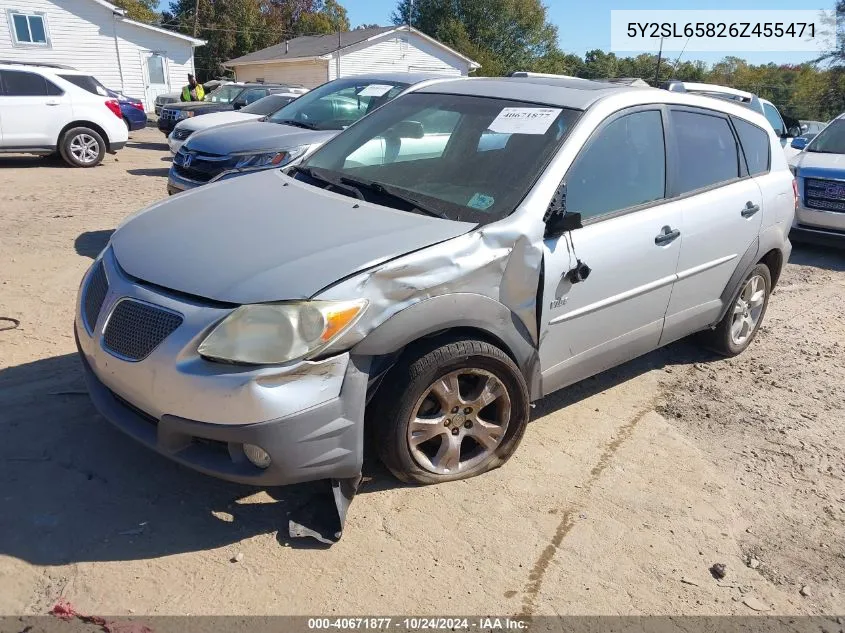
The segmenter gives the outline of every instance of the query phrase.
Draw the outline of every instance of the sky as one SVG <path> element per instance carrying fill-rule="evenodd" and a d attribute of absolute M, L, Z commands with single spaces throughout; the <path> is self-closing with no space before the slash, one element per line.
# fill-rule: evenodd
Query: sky
<path fill-rule="evenodd" d="M 583 3 L 572 0 L 543 0 L 548 9 L 547 17 L 558 29 L 561 50 L 583 56 L 586 51 L 598 48 L 606 51 L 610 49 L 610 10 L 615 9 L 748 9 L 755 10 L 790 9 L 833 9 L 834 0 L 816 0 L 812 2 L 789 0 L 737 0 L 719 3 L 697 0 L 650 0 L 639 2 L 616 0 L 591 0 Z M 340 0 L 347 11 L 352 28 L 364 23 L 391 24 L 390 17 L 397 4 L 396 0 Z M 799 63 L 811 60 L 818 55 L 812 53 L 742 52 L 734 54 L 756 64 L 769 63 Z M 731 53 L 685 52 L 681 60 L 699 59 L 712 64 Z M 675 60 L 681 51 L 666 51 L 666 57 Z M 637 54 L 626 52 L 621 56 Z"/>

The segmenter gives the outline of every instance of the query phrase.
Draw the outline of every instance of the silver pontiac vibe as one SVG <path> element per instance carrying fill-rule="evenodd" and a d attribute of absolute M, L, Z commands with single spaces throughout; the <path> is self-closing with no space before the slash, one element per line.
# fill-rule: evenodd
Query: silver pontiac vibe
<path fill-rule="evenodd" d="M 471 477 L 502 465 L 516 449 L 526 429 L 531 401 L 692 333 L 715 351 L 735 356 L 752 343 L 791 247 L 787 237 L 796 208 L 793 180 L 775 134 L 762 115 L 735 103 L 705 96 L 555 77 L 524 77 L 439 82 L 402 95 L 347 128 L 295 167 L 265 171 L 198 188 L 155 205 L 123 222 L 82 281 L 74 326 L 92 400 L 103 415 L 125 432 L 170 458 L 212 476 L 249 484 L 279 485 L 318 479 L 331 480 L 340 521 L 327 535 L 293 525 L 293 532 L 335 541 L 361 474 L 365 423 L 371 426 L 372 450 L 404 482 L 433 483 Z"/>

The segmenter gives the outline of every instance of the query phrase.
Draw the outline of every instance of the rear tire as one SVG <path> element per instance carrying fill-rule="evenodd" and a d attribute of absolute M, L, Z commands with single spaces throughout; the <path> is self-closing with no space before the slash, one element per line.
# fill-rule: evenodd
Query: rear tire
<path fill-rule="evenodd" d="M 460 338 L 430 342 L 411 350 L 386 376 L 370 417 L 373 443 L 382 462 L 399 479 L 407 483 L 430 484 L 469 478 L 499 467 L 507 461 L 519 445 L 529 420 L 529 396 L 525 380 L 513 360 L 499 348 L 481 340 Z"/>
<path fill-rule="evenodd" d="M 103 160 L 106 149 L 106 145 L 101 135 L 94 130 L 86 127 L 77 127 L 69 130 L 63 135 L 59 145 L 61 156 L 69 166 L 87 168 L 96 166 Z"/>
<path fill-rule="evenodd" d="M 701 337 L 703 345 L 722 355 L 730 357 L 742 353 L 753 341 L 762 323 L 768 304 L 772 286 L 770 269 L 764 264 L 757 264 L 744 279 L 732 301 L 726 314 L 713 330 L 702 332 Z"/>

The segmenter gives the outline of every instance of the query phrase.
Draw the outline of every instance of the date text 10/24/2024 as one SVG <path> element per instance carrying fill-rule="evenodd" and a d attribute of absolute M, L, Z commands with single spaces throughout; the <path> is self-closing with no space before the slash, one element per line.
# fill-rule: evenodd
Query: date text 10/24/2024
<path fill-rule="evenodd" d="M 334 629 L 353 630 L 408 631 L 436 630 L 463 631 L 522 631 L 528 629 L 529 622 L 525 619 L 506 617 L 476 617 L 472 618 L 462 617 L 455 618 L 441 617 L 341 617 L 337 618 L 308 618 L 307 625 L 309 630 L 330 630 Z"/>

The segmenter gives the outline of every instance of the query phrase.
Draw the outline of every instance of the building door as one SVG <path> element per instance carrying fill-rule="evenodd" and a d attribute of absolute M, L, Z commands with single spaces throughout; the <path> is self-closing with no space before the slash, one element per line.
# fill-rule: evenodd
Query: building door
<path fill-rule="evenodd" d="M 166 56 L 162 52 L 148 51 L 141 51 L 141 62 L 145 88 L 145 108 L 148 112 L 153 110 L 155 99 L 158 95 L 169 92 L 170 88 Z M 187 76 L 184 81 L 187 83 Z"/>

